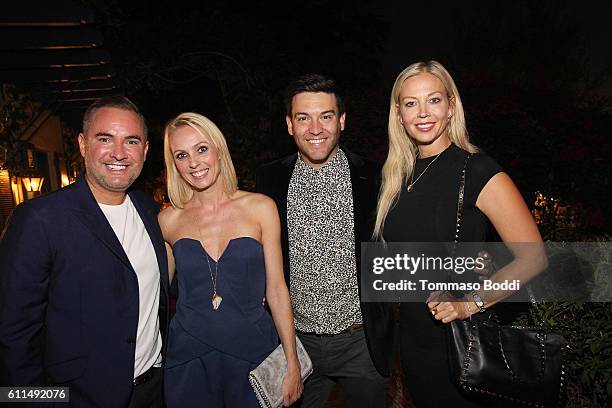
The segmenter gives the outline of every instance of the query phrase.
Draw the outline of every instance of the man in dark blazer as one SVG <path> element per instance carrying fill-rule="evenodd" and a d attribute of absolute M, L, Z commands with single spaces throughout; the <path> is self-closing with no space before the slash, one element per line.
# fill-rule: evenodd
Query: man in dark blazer
<path fill-rule="evenodd" d="M 305 385 L 302 407 L 323 407 L 337 380 L 343 383 L 347 407 L 381 407 L 385 405 L 386 376 L 390 374 L 389 350 L 393 348 L 393 321 L 391 309 L 387 304 L 360 303 L 360 243 L 371 239 L 378 191 L 379 166 L 339 146 L 339 136 L 345 125 L 344 105 L 333 80 L 317 74 L 310 74 L 299 78 L 289 85 L 285 96 L 288 132 L 293 136 L 299 152 L 260 167 L 257 172 L 256 190 L 274 199 L 280 213 L 283 256 L 285 276 L 291 294 L 297 333 L 313 361 L 314 373 Z M 378 325 L 379 337 L 373 337 L 368 329 Z"/>
<path fill-rule="evenodd" d="M 166 251 L 156 216 L 158 209 L 152 199 L 136 191 L 126 192 L 142 170 L 148 146 L 145 121 L 137 108 L 127 98 L 115 96 L 98 100 L 84 114 L 83 130 L 78 139 L 81 153 L 85 162 L 86 173 L 70 186 L 19 205 L 14 211 L 0 242 L 0 386 L 68 386 L 70 403 L 61 406 L 94 407 L 148 407 L 163 406 L 161 391 L 161 373 L 162 351 L 168 320 L 168 276 Z"/>

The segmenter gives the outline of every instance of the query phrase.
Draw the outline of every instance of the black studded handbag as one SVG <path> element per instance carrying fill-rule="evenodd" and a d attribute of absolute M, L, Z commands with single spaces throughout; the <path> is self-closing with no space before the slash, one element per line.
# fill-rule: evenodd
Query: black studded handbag
<path fill-rule="evenodd" d="M 563 355 L 567 345 L 563 336 L 545 331 L 543 323 L 538 327 L 513 326 L 500 324 L 494 311 L 488 310 L 484 312 L 472 315 L 470 319 L 456 320 L 449 324 L 448 333 L 449 360 L 451 379 L 468 397 L 493 403 L 497 406 L 557 407 L 562 405 L 564 398 L 565 369 L 563 363 Z M 471 155 L 467 156 L 462 173 L 459 188 L 455 245 L 458 241 L 462 215 L 467 164 Z M 535 299 L 531 297 L 535 307 Z"/>
<path fill-rule="evenodd" d="M 450 322 L 449 351 L 451 375 L 456 385 L 465 393 L 480 400 L 494 401 L 498 405 L 526 406 L 539 407 L 553 407 L 562 406 L 564 378 L 563 354 L 566 346 L 565 338 L 558 334 L 548 333 L 541 327 L 532 327 L 500 325 L 494 313 L 476 313 L 471 319 Z"/>

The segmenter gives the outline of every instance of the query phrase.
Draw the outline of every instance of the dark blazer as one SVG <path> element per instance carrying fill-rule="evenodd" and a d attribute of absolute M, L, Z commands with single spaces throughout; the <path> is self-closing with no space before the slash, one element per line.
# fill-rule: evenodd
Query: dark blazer
<path fill-rule="evenodd" d="M 83 176 L 70 186 L 20 205 L 14 210 L 0 242 L 0 386 L 59 385 L 70 387 L 70 406 L 127 407 L 132 391 L 135 349 L 139 310 L 139 297 L 137 276 L 112 228 L 104 216 Z M 167 259 L 163 238 L 156 218 L 158 207 L 145 194 L 133 191 L 129 195 L 140 216 L 153 243 L 161 275 L 159 319 L 164 345 L 168 318 L 168 282 Z"/>
<path fill-rule="evenodd" d="M 353 153 L 342 147 L 347 157 L 350 169 L 353 200 L 357 263 L 357 274 L 359 290 L 361 294 L 361 269 L 360 264 L 361 242 L 370 241 L 373 229 L 380 175 L 380 166 Z M 290 181 L 297 158 L 297 153 L 262 166 L 257 171 L 255 190 L 274 199 L 279 211 L 281 227 L 281 238 L 285 278 L 289 287 L 289 253 L 287 219 L 287 195 Z M 394 331 L 394 323 L 391 304 L 377 303 L 361 303 L 363 321 L 370 354 L 378 371 L 384 375 L 390 375 L 390 361 L 393 348 Z"/>

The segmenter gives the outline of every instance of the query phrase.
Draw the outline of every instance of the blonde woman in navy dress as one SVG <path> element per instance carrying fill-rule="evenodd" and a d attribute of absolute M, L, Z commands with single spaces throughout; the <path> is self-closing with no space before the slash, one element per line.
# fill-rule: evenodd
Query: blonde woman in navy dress
<path fill-rule="evenodd" d="M 460 242 L 485 242 L 490 223 L 515 256 L 514 260 L 489 278 L 495 282 L 518 278 L 524 283 L 545 268 L 546 260 L 540 235 L 531 214 L 518 190 L 510 178 L 492 158 L 481 152 L 469 142 L 461 99 L 453 79 L 445 68 L 435 61 L 413 63 L 398 75 L 391 93 L 388 130 L 389 134 L 389 153 L 383 169 L 383 181 L 379 195 L 375 228 L 375 238 L 389 242 L 454 242 L 455 236 L 459 183 L 468 153 L 472 155 L 467 166 Z M 451 382 L 448 365 L 445 324 L 457 319 L 464 319 L 484 308 L 488 308 L 511 293 L 466 294 L 464 298 L 442 301 L 430 299 L 427 305 L 416 303 L 401 303 L 400 308 L 400 354 L 406 388 L 417 407 L 461 407 L 477 405 L 463 396 Z M 484 306 L 479 300 L 478 296 L 484 297 Z M 517 246 L 513 243 L 531 243 Z"/>
<path fill-rule="evenodd" d="M 167 124 L 164 137 L 164 150 L 168 191 L 172 205 L 160 213 L 159 220 L 171 262 L 170 279 L 178 278 L 178 298 L 176 312 L 170 324 L 164 381 L 166 402 L 169 407 L 259 407 L 258 402 L 248 380 L 248 374 L 278 346 L 278 331 L 288 363 L 288 371 L 283 383 L 284 405 L 290 405 L 298 399 L 303 389 L 296 350 L 294 326 L 288 290 L 283 276 L 279 218 L 274 202 L 266 196 L 238 190 L 236 175 L 224 137 L 215 124 L 205 117 L 194 113 L 182 113 Z M 262 305 L 264 296 L 272 315 Z"/>

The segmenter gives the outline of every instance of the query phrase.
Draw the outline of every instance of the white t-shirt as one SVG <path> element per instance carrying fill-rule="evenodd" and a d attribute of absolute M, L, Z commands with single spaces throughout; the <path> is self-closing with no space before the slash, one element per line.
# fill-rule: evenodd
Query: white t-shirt
<path fill-rule="evenodd" d="M 140 217 L 129 196 L 126 195 L 124 202 L 119 205 L 108 205 L 98 203 L 114 231 L 136 273 L 139 291 L 139 315 L 135 350 L 134 379 L 154 365 L 159 366 L 161 362 L 161 354 L 162 342 L 160 330 L 158 313 L 160 294 L 160 273 L 154 248 L 150 238 Z"/>

